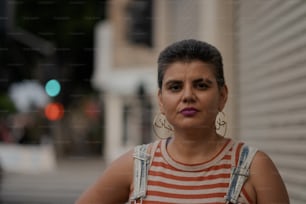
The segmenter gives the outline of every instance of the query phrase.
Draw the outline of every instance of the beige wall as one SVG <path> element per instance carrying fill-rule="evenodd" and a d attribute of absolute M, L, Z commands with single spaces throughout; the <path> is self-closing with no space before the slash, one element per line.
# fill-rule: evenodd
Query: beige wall
<path fill-rule="evenodd" d="M 109 18 L 109 23 L 101 26 L 104 31 L 97 35 L 97 40 L 99 43 L 99 50 L 103 51 L 97 54 L 96 59 L 96 72 L 100 76 L 95 76 L 97 83 L 107 94 L 105 95 L 106 113 L 106 153 L 106 161 L 110 161 L 115 158 L 118 154 L 139 143 L 140 136 L 132 137 L 125 147 L 121 142 L 122 134 L 122 109 L 127 96 L 133 97 L 139 81 L 147 82 L 147 86 L 152 99 L 154 113 L 158 113 L 158 107 L 155 99 L 157 94 L 156 63 L 158 53 L 167 45 L 172 42 L 188 38 L 193 38 L 209 42 L 219 48 L 224 58 L 226 80 L 230 90 L 229 100 L 225 110 L 229 124 L 228 128 L 227 137 L 235 137 L 234 131 L 235 123 L 234 116 L 235 92 L 233 84 L 234 84 L 232 52 L 233 47 L 232 30 L 233 23 L 232 12 L 232 1 L 214 0 L 177 0 L 173 1 L 157 0 L 153 1 L 154 5 L 154 48 L 146 48 L 129 44 L 126 40 L 124 35 L 125 31 L 125 23 L 124 10 L 129 0 L 114 0 L 110 3 Z M 105 49 L 106 44 L 109 49 Z"/>
<path fill-rule="evenodd" d="M 226 83 L 229 89 L 229 95 L 227 104 L 224 111 L 225 112 L 228 124 L 228 130 L 226 136 L 236 138 L 236 124 L 235 113 L 236 109 L 235 106 L 235 102 L 237 94 L 237 88 L 235 85 L 236 76 L 234 75 L 235 71 L 233 54 L 234 50 L 233 44 L 234 36 L 234 32 L 233 27 L 234 23 L 233 14 L 233 8 L 234 4 L 232 0 L 207 0 L 201 1 L 200 8 L 201 19 L 199 26 L 200 26 L 199 33 L 199 38 L 212 44 L 217 47 L 220 51 L 223 57 L 224 71 Z"/>

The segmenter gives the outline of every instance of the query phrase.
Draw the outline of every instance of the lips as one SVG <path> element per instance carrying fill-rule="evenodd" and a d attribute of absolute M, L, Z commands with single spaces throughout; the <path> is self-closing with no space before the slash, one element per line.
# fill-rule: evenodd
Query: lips
<path fill-rule="evenodd" d="M 198 111 L 197 109 L 193 108 L 185 108 L 183 109 L 179 112 L 185 116 L 191 116 L 195 115 Z"/>

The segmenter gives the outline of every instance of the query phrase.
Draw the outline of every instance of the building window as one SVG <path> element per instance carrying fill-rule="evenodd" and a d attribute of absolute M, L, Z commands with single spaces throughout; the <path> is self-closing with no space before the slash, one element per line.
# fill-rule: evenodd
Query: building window
<path fill-rule="evenodd" d="M 153 28 L 153 11 L 152 0 L 131 0 L 127 6 L 126 12 L 127 14 L 127 39 L 130 43 L 138 45 L 144 45 L 150 47 L 154 46 L 153 45 L 153 38 L 152 34 Z"/>

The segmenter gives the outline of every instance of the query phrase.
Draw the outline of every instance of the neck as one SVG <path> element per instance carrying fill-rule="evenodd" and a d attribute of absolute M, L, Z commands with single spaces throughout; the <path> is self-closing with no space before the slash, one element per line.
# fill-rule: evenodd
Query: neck
<path fill-rule="evenodd" d="M 209 160 L 219 152 L 224 145 L 224 144 L 228 140 L 218 135 L 214 130 L 209 132 L 193 131 L 189 131 L 188 134 L 183 134 L 180 130 L 180 134 L 176 133 L 173 135 L 175 135 L 170 141 L 167 147 L 168 153 L 176 160 L 185 163 L 195 164 L 196 163 L 201 163 Z"/>

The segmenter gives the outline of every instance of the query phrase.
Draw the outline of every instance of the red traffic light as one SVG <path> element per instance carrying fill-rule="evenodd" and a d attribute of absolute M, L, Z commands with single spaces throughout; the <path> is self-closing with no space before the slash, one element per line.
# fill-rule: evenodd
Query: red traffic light
<path fill-rule="evenodd" d="M 51 103 L 50 103 L 45 107 L 44 111 L 45 115 L 47 118 L 48 119 L 54 121 L 59 120 L 63 117 L 64 113 L 64 108 L 62 104 L 54 102 Z"/>

